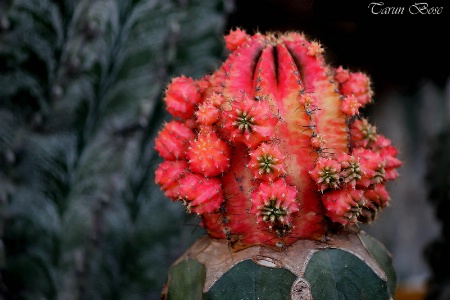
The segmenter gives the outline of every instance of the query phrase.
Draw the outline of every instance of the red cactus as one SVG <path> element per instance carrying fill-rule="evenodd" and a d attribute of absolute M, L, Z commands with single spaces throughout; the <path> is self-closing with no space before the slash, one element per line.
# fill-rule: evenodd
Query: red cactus
<path fill-rule="evenodd" d="M 300 239 L 324 239 L 327 233 L 338 225 L 350 228 L 359 222 L 371 222 L 391 200 L 385 188 L 386 181 L 397 179 L 401 161 L 396 157 L 398 152 L 389 139 L 377 133 L 375 127 L 359 116 L 359 110 L 373 100 L 369 76 L 359 72 L 354 73 L 341 67 L 333 68 L 324 59 L 324 48 L 316 41 L 310 42 L 302 34 L 291 32 L 285 34 L 269 33 L 265 35 L 258 33 L 251 36 L 241 29 L 231 30 L 225 39 L 230 55 L 218 70 L 198 80 L 183 76 L 172 79 L 165 96 L 166 109 L 176 118 L 165 125 L 156 140 L 156 148 L 164 160 L 157 170 L 156 181 L 170 199 L 182 201 L 189 212 L 198 214 L 209 235 L 214 238 L 226 239 L 235 250 L 254 245 L 265 245 L 280 249 Z"/>
<path fill-rule="evenodd" d="M 159 165 L 159 166 L 155 173 L 155 182 L 160 185 L 162 190 L 164 190 L 166 195 L 173 200 L 177 200 L 180 195 L 180 187 L 179 180 L 184 177 L 187 171 L 188 165 L 186 161 L 182 160 L 167 160 Z"/>
<path fill-rule="evenodd" d="M 257 217 L 256 222 L 264 221 L 268 225 L 264 225 L 263 229 L 269 229 L 279 235 L 291 225 L 292 221 L 292 214 L 298 211 L 299 207 L 296 200 L 297 194 L 296 188 L 287 184 L 282 178 L 278 178 L 276 181 L 268 183 L 269 182 L 261 182 L 258 188 L 253 191 L 251 195 L 252 204 L 252 208 L 251 212 Z"/>
<path fill-rule="evenodd" d="M 326 214 L 332 221 L 337 222 L 343 225 L 355 224 L 360 216 L 362 207 L 366 206 L 366 201 L 363 195 L 363 191 L 355 189 L 347 190 L 344 189 L 340 190 L 334 190 L 327 193 L 323 196 L 322 200 L 325 206 L 326 210 Z"/>
<path fill-rule="evenodd" d="M 286 171 L 284 163 L 285 159 L 284 154 L 280 150 L 278 145 L 276 144 L 261 143 L 258 148 L 249 152 L 250 160 L 248 166 L 253 172 L 253 176 L 258 179 L 272 182 L 277 178 L 285 175 Z"/>
<path fill-rule="evenodd" d="M 238 28 L 234 30 L 231 30 L 229 35 L 225 36 L 225 38 L 226 48 L 231 51 L 233 51 L 237 48 L 249 38 L 249 37 L 245 31 L 240 29 L 241 28 Z"/>
<path fill-rule="evenodd" d="M 166 93 L 166 105 L 167 109 L 173 116 L 183 118 L 187 118 L 191 117 L 194 112 L 195 106 L 200 102 L 201 98 L 201 94 L 200 85 L 191 78 L 183 76 L 174 78 L 168 87 Z M 202 84 L 205 84 L 205 81 L 202 81 Z"/>
<path fill-rule="evenodd" d="M 186 153 L 189 143 L 195 136 L 194 132 L 188 127 L 184 123 L 177 121 L 171 121 L 165 125 L 163 129 L 155 141 L 155 148 L 163 158 L 170 160 L 175 160 L 182 159 L 186 158 Z"/>
<path fill-rule="evenodd" d="M 240 98 L 242 99 L 233 99 L 222 106 L 222 118 L 220 126 L 222 134 L 229 140 L 233 142 L 241 142 L 252 148 L 265 141 L 269 141 L 274 136 L 274 127 L 278 121 L 271 109 L 268 102 L 258 101 L 254 101 L 244 94 Z"/>
<path fill-rule="evenodd" d="M 186 154 L 189 164 L 189 169 L 193 172 L 205 175 L 207 177 L 214 177 L 226 171 L 229 168 L 230 152 L 228 144 L 220 139 L 212 129 L 207 127 L 208 128 L 202 128 L 197 135 L 196 139 L 191 141 Z"/>
<path fill-rule="evenodd" d="M 339 162 L 333 159 L 324 157 L 319 157 L 314 169 L 309 173 L 318 186 L 321 192 L 329 188 L 339 188 L 341 167 Z"/>
<path fill-rule="evenodd" d="M 223 200 L 223 194 L 220 181 L 216 178 L 209 179 L 203 176 L 196 174 L 189 173 L 180 180 L 180 198 L 184 203 L 188 212 L 200 214 L 210 213 L 216 211 L 220 207 Z"/>

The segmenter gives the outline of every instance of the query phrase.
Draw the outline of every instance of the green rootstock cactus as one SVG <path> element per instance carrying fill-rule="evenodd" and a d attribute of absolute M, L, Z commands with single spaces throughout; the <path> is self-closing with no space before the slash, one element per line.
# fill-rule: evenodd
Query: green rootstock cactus
<path fill-rule="evenodd" d="M 170 200 L 182 202 L 189 213 L 197 214 L 210 239 L 221 240 L 235 255 L 250 248 L 271 249 L 272 253 L 292 253 L 298 243 L 306 240 L 321 244 L 317 249 L 340 249 L 329 240 L 340 240 L 336 232 L 344 230 L 357 236 L 357 223 L 370 223 L 390 201 L 385 182 L 396 179 L 401 162 L 397 157 L 397 150 L 386 137 L 376 132 L 376 128 L 359 115 L 359 110 L 373 100 L 369 77 L 361 72 L 351 72 L 341 67 L 335 68 L 326 63 L 321 45 L 296 32 L 248 35 L 243 29 L 232 30 L 224 39 L 230 55 L 218 70 L 198 80 L 183 76 L 173 78 L 165 93 L 165 106 L 174 119 L 164 125 L 155 142 L 156 149 L 164 160 L 157 169 L 155 179 Z M 375 268 L 367 266 L 362 254 L 344 252 L 358 263 L 352 264 L 354 274 Z M 208 299 L 222 299 L 207 293 L 208 289 L 205 285 L 202 289 Z M 218 263 L 226 258 L 216 255 L 209 258 Z M 386 291 L 378 299 L 388 299 L 390 294 Z M 293 272 L 292 279 L 305 274 Z M 355 289 L 368 290 L 356 283 Z M 346 259 L 336 259 L 336 263 L 343 263 Z M 206 277 L 210 273 L 206 264 Z M 364 245 L 365 252 L 372 250 Z M 386 280 L 386 276 L 374 276 Z M 231 255 L 229 250 L 222 255 Z M 321 269 L 316 266 L 313 273 Z M 305 261 L 297 261 L 303 266 Z"/>
<path fill-rule="evenodd" d="M 163 299 L 215 299 L 232 300 L 237 299 L 282 300 L 287 299 L 300 300 L 361 299 L 368 300 L 393 299 L 395 295 L 396 277 L 389 254 L 381 243 L 361 231 L 360 233 L 339 233 L 326 243 L 318 243 L 312 240 L 299 240 L 282 251 L 274 251 L 270 248 L 259 246 L 250 247 L 231 254 L 225 240 L 213 239 L 206 237 L 197 241 L 173 265 L 169 273 L 169 280 L 163 291 Z"/>

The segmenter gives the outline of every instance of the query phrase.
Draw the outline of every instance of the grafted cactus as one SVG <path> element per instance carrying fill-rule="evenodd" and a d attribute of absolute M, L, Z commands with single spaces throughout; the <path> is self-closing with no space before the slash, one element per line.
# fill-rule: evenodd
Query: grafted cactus
<path fill-rule="evenodd" d="M 156 172 L 156 181 L 171 200 L 182 202 L 188 212 L 198 215 L 210 238 L 224 241 L 234 253 L 250 247 L 264 247 L 283 252 L 299 240 L 310 240 L 326 243 L 330 236 L 341 230 L 354 231 L 359 223 L 369 223 L 376 219 L 381 210 L 389 204 L 389 195 L 385 188 L 386 182 L 397 178 L 401 163 L 397 157 L 397 149 L 364 118 L 360 116 L 360 109 L 370 103 L 373 95 L 370 79 L 366 74 L 328 65 L 323 54 L 324 50 L 318 41 L 310 41 L 301 33 L 257 33 L 250 35 L 241 29 L 232 30 L 224 39 L 230 55 L 217 71 L 197 80 L 183 76 L 174 78 L 167 88 L 165 98 L 166 109 L 174 116 L 173 120 L 165 124 L 156 140 L 156 148 L 164 160 Z"/>

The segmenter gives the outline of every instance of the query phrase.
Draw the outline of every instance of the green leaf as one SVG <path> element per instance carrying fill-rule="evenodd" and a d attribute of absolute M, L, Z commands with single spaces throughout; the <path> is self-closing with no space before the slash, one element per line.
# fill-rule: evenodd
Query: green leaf
<path fill-rule="evenodd" d="M 203 293 L 202 291 L 206 276 L 206 269 L 204 265 L 197 262 L 196 260 L 189 259 L 179 263 L 172 268 L 169 273 L 169 278 L 168 299 L 176 300 L 179 299 L 202 299 Z"/>
<path fill-rule="evenodd" d="M 339 249 L 329 249 L 316 252 L 312 257 L 306 269 L 304 276 L 310 284 L 311 288 L 311 292 L 314 300 L 353 299 L 380 300 L 386 300 L 390 297 L 388 291 L 387 283 L 383 280 L 362 260 L 350 253 Z"/>
<path fill-rule="evenodd" d="M 359 236 L 366 249 L 367 249 L 372 257 L 376 260 L 387 276 L 388 282 L 389 293 L 391 294 L 392 298 L 395 298 L 395 294 L 397 283 L 397 279 L 395 270 L 393 265 L 391 256 L 383 245 L 377 240 L 370 236 L 366 234 L 360 234 Z"/>
<path fill-rule="evenodd" d="M 291 299 L 290 293 L 291 287 L 296 277 L 293 273 L 286 269 L 280 268 L 272 268 L 260 266 L 251 260 L 245 260 L 235 266 L 223 275 L 211 288 L 205 295 L 208 300 L 252 299 L 267 300 L 274 300 Z"/>

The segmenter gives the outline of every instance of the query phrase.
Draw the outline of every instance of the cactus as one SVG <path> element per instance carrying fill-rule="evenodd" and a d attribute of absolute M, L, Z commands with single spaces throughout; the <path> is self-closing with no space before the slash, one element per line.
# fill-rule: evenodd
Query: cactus
<path fill-rule="evenodd" d="M 389 139 L 378 133 L 360 111 L 373 100 L 370 77 L 361 72 L 352 72 L 341 67 L 333 67 L 325 62 L 324 49 L 319 42 L 308 40 L 304 34 L 294 32 L 280 33 L 276 32 L 248 34 L 238 27 L 225 36 L 226 47 L 231 53 L 218 70 L 199 79 L 182 76 L 173 78 L 167 87 L 164 100 L 168 111 L 174 119 L 164 124 L 155 142 L 156 149 L 164 160 L 156 170 L 155 181 L 172 201 L 180 201 L 189 213 L 198 215 L 210 239 L 223 244 L 234 253 L 243 253 L 249 249 L 259 248 L 270 249 L 274 253 L 290 251 L 306 240 L 321 244 L 340 240 L 340 232 L 358 232 L 358 223 L 371 223 L 389 203 L 390 199 L 385 183 L 396 179 L 401 162 L 397 157 L 398 152 Z M 382 251 L 389 261 L 389 253 Z"/>

